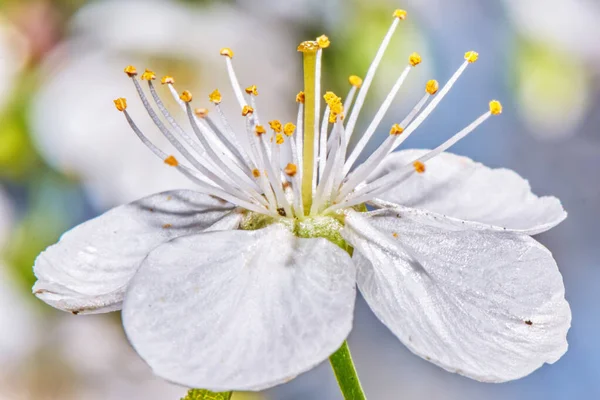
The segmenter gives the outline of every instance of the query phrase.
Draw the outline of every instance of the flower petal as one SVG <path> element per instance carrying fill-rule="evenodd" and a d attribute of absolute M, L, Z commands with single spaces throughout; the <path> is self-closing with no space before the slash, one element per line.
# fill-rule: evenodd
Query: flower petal
<path fill-rule="evenodd" d="M 365 214 L 350 211 L 342 234 L 355 248 L 354 259 L 358 269 L 358 284 L 362 294 L 376 315 L 411 351 L 445 369 L 485 382 L 501 382 L 523 377 L 543 365 L 557 361 L 567 350 L 566 334 L 570 326 L 571 312 L 565 299 L 562 278 L 549 251 L 530 237 L 511 233 L 465 230 L 453 224 L 443 227 L 443 221 L 433 220 L 427 224 L 389 209 Z"/>
<path fill-rule="evenodd" d="M 550 196 L 539 197 L 532 193 L 529 183 L 513 171 L 506 169 L 492 169 L 465 157 L 447 153 L 442 153 L 426 163 L 426 171 L 421 174 L 413 174 L 406 180 L 380 196 L 382 199 L 409 207 L 420 208 L 464 220 L 492 225 L 517 232 L 531 235 L 543 232 L 555 226 L 567 217 L 558 198 Z M 370 181 L 410 163 L 424 154 L 429 150 L 405 150 L 390 154 L 378 169 L 369 177 Z"/>
<path fill-rule="evenodd" d="M 183 385 L 217 391 L 232 390 L 261 390 L 287 381 L 317 365 L 339 348 L 351 330 L 355 297 L 356 270 L 348 254 L 325 239 L 305 239 L 294 237 L 283 225 L 276 224 L 257 231 L 224 231 L 182 237 L 160 246 L 149 255 L 131 282 L 124 302 L 123 319 L 126 332 L 133 346 L 159 376 Z"/>
<path fill-rule="evenodd" d="M 198 232 L 215 226 L 225 230 L 238 227 L 241 216 L 233 210 L 233 206 L 220 200 L 192 191 L 182 190 L 156 194 L 113 209 L 66 232 L 56 244 L 51 246 L 39 255 L 33 268 L 38 280 L 32 290 L 40 299 L 57 308 L 75 313 L 94 313 L 120 310 L 124 292 L 131 278 L 147 254 L 157 246 L 176 237 Z"/>

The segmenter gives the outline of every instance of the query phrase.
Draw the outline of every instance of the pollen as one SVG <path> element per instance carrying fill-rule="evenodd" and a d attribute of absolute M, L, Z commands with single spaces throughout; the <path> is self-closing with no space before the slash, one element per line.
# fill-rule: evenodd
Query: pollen
<path fill-rule="evenodd" d="M 496 100 L 492 100 L 489 104 L 490 113 L 493 115 L 498 115 L 502 113 L 502 106 L 500 102 Z"/>
<path fill-rule="evenodd" d="M 144 73 L 141 75 L 141 79 L 144 80 L 148 80 L 148 81 L 157 79 L 156 78 L 156 76 L 154 72 L 148 69 L 146 69 Z"/>
<path fill-rule="evenodd" d="M 116 106 L 117 110 L 122 112 L 123 111 L 127 108 L 127 104 L 126 99 L 121 97 L 114 100 L 115 108 Z"/>
<path fill-rule="evenodd" d="M 272 120 L 268 122 L 272 130 L 273 130 L 277 133 L 281 133 L 282 131 L 282 125 L 280 121 L 278 120 Z"/>
<path fill-rule="evenodd" d="M 439 84 L 437 80 L 429 80 L 426 84 L 426 92 L 430 94 L 430 95 L 434 95 L 438 91 L 439 87 Z"/>
<path fill-rule="evenodd" d="M 256 168 L 252 170 L 252 173 L 255 178 L 256 178 L 260 177 L 260 173 L 259 169 L 256 169 Z"/>
<path fill-rule="evenodd" d="M 394 135 L 396 136 L 401 134 L 404 132 L 404 128 L 398 124 L 394 124 L 391 128 L 390 131 L 390 135 Z"/>
<path fill-rule="evenodd" d="M 161 78 L 161 84 L 174 84 L 175 82 L 174 78 L 172 76 L 166 75 Z"/>
<path fill-rule="evenodd" d="M 127 65 L 129 66 L 125 67 L 124 72 L 130 77 L 136 76 L 137 75 L 137 71 L 135 67 L 131 65 Z"/>
<path fill-rule="evenodd" d="M 410 65 L 414 67 L 421 63 L 422 62 L 422 58 L 421 57 L 418 53 L 414 52 L 409 57 L 409 61 Z"/>
<path fill-rule="evenodd" d="M 318 51 L 320 47 L 318 41 L 305 41 L 301 43 L 297 46 L 297 51 L 304 53 L 314 53 Z"/>
<path fill-rule="evenodd" d="M 399 233 L 393 232 L 392 235 L 394 238 L 398 238 L 399 235 L 397 234 Z"/>
<path fill-rule="evenodd" d="M 288 122 L 284 125 L 283 130 L 284 134 L 289 137 L 293 135 L 293 134 L 296 129 L 296 125 Z"/>
<path fill-rule="evenodd" d="M 282 134 L 281 133 L 277 133 L 279 134 L 276 134 L 276 144 L 280 145 L 284 143 L 284 138 Z"/>
<path fill-rule="evenodd" d="M 169 155 L 164 161 L 164 163 L 168 165 L 173 167 L 177 167 L 179 164 L 178 160 L 172 155 Z"/>
<path fill-rule="evenodd" d="M 296 102 L 300 103 L 304 103 L 305 101 L 305 93 L 302 91 L 301 91 L 297 94 L 296 98 Z"/>
<path fill-rule="evenodd" d="M 256 135 L 259 136 L 266 133 L 266 130 L 264 126 L 262 125 L 256 125 L 255 130 Z"/>
<path fill-rule="evenodd" d="M 253 114 L 254 110 L 251 106 L 245 105 L 242 110 L 242 116 L 245 116 Z"/>
<path fill-rule="evenodd" d="M 396 9 L 393 13 L 393 17 L 397 18 L 401 20 L 405 20 L 407 16 L 407 11 L 406 11 L 402 9 Z"/>
<path fill-rule="evenodd" d="M 329 47 L 331 43 L 329 39 L 326 35 L 320 35 L 316 40 L 318 44 L 321 49 L 324 49 Z"/>
<path fill-rule="evenodd" d="M 188 91 L 186 90 L 182 92 L 180 96 L 180 99 L 185 102 L 188 103 L 192 101 L 192 94 Z"/>
<path fill-rule="evenodd" d="M 194 113 L 197 117 L 202 118 L 206 118 L 209 112 L 210 111 L 206 108 L 196 108 L 195 110 L 194 108 Z"/>
<path fill-rule="evenodd" d="M 211 93 L 209 95 L 209 99 L 211 103 L 217 104 L 221 103 L 222 99 L 222 97 L 220 91 L 217 89 L 216 89 Z"/>
<path fill-rule="evenodd" d="M 355 75 L 351 75 L 348 80 L 351 85 L 357 88 L 359 88 L 361 87 L 363 82 L 362 78 L 359 77 Z"/>
<path fill-rule="evenodd" d="M 425 165 L 423 162 L 419 161 L 415 161 L 413 164 L 413 166 L 416 172 L 420 174 L 424 173 L 426 169 Z"/>
<path fill-rule="evenodd" d="M 225 47 L 220 50 L 220 55 L 225 56 L 231 58 L 229 59 L 233 58 L 234 53 L 233 52 L 230 48 Z"/>
<path fill-rule="evenodd" d="M 297 172 L 297 168 L 296 164 L 290 163 L 288 163 L 284 169 L 284 171 L 287 175 L 291 177 L 295 176 Z"/>
<path fill-rule="evenodd" d="M 479 56 L 479 55 L 477 52 L 473 51 L 470 51 L 466 52 L 464 57 L 469 63 L 473 63 L 477 61 Z"/>
<path fill-rule="evenodd" d="M 245 89 L 245 91 L 247 94 L 256 96 L 258 95 L 257 86 L 255 85 L 251 85 Z"/>

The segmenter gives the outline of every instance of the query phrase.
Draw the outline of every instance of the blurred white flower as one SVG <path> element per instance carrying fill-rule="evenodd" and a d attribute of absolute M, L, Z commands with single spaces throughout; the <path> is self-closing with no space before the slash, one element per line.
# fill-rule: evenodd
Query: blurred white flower
<path fill-rule="evenodd" d="M 24 66 L 27 60 L 29 55 L 27 43 L 24 37 L 9 23 L 0 14 L 0 76 L 3 76 L 0 80 L 0 111 L 5 106 L 7 101 L 11 94 L 15 80 L 15 78 Z"/>
<path fill-rule="evenodd" d="M 123 68 L 129 64 L 152 68 L 166 74 L 174 75 L 180 84 L 200 95 L 207 94 L 215 88 L 228 85 L 227 73 L 222 60 L 214 56 L 222 46 L 232 47 L 240 64 L 245 66 L 240 71 L 240 81 L 246 85 L 256 84 L 260 90 L 284 96 L 293 96 L 296 88 L 290 77 L 299 76 L 293 57 L 297 57 L 294 44 L 284 29 L 278 29 L 276 22 L 257 20 L 234 8 L 218 5 L 202 8 L 195 8 L 169 1 L 115 1 L 93 3 L 82 8 L 74 18 L 72 38 L 58 48 L 46 62 L 46 79 L 35 99 L 31 116 L 34 140 L 41 154 L 55 167 L 81 178 L 99 206 L 104 207 L 129 201 L 154 192 L 190 186 L 175 171 L 153 163 L 152 155 L 141 146 L 112 104 L 112 99 L 120 95 L 133 96 L 134 90 L 122 75 Z M 146 133 L 161 146 L 167 143 L 158 131 L 152 131 L 150 120 L 141 113 L 133 113 Z M 286 118 L 293 112 L 283 106 L 284 102 L 275 101 L 261 106 L 268 111 L 267 117 Z"/>

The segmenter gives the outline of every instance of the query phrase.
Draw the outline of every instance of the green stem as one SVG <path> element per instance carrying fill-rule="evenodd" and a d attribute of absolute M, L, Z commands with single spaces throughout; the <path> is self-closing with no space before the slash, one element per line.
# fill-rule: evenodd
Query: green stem
<path fill-rule="evenodd" d="M 357 372 L 355 368 L 347 341 L 344 341 L 341 347 L 334 353 L 330 356 L 329 360 L 341 391 L 345 400 L 366 400 L 366 397 L 361 386 Z"/>
<path fill-rule="evenodd" d="M 233 392 L 218 392 L 220 393 L 213 392 L 203 389 L 190 389 L 187 394 L 185 398 L 180 400 L 230 400 L 232 396 Z"/>

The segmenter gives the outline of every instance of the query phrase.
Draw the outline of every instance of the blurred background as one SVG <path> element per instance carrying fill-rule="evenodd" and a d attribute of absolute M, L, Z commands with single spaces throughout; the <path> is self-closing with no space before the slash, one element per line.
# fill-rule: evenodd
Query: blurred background
<path fill-rule="evenodd" d="M 564 223 L 537 238 L 552 250 L 562 271 L 573 314 L 569 352 L 556 364 L 544 367 L 522 380 L 504 384 L 482 384 L 444 371 L 410 353 L 370 312 L 362 299 L 358 298 L 355 326 L 349 340 L 365 390 L 371 399 L 600 399 L 600 244 L 597 229 L 600 213 L 600 45 L 600 3 L 593 0 L 344 0 L 131 1 L 121 0 L 0 0 L 0 305 L 0 400 L 180 399 L 186 390 L 155 378 L 126 342 L 118 315 L 73 316 L 50 308 L 31 295 L 33 259 L 69 228 L 116 205 L 159 191 L 190 186 L 174 172 L 159 162 L 138 141 L 111 102 L 118 96 L 128 97 L 132 115 L 152 138 L 160 143 L 122 70 L 128 64 L 175 76 L 181 88 L 189 89 L 201 99 L 218 86 L 225 94 L 224 106 L 235 107 L 219 48 L 229 46 L 237 53 L 234 61 L 243 86 L 256 84 L 261 94 L 258 100 L 264 118 L 293 119 L 296 109 L 294 94 L 301 89 L 301 57 L 296 51 L 296 44 L 326 32 L 333 44 L 324 54 L 324 88 L 346 94 L 348 74 L 363 76 L 391 20 L 394 8 L 405 8 L 409 13 L 393 40 L 372 88 L 360 123 L 365 126 L 414 50 L 425 60 L 409 78 L 371 146 L 383 141 L 391 124 L 399 121 L 422 95 L 425 81 L 433 77 L 444 83 L 461 63 L 465 50 L 478 50 L 481 59 L 469 69 L 436 111 L 407 142 L 406 147 L 434 147 L 485 111 L 490 98 L 502 100 L 505 112 L 451 149 L 493 167 L 510 167 L 529 180 L 536 194 L 559 196 L 570 216 Z M 235 395 L 234 399 L 341 399 L 328 363 L 290 382 L 259 395 Z"/>

